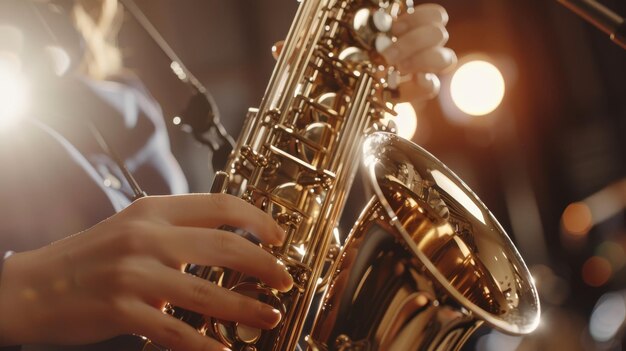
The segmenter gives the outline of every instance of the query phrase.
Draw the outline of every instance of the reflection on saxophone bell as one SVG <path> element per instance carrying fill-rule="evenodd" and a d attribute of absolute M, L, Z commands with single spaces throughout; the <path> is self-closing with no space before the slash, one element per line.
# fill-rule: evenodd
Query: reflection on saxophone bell
<path fill-rule="evenodd" d="M 516 334 L 529 333 L 537 327 L 539 320 L 539 303 L 536 290 L 527 268 L 503 229 L 471 190 L 443 164 L 418 146 L 390 133 L 374 133 L 365 140 L 364 157 L 369 179 L 376 194 L 361 215 L 345 244 L 341 255 L 332 269 L 332 276 L 310 340 L 320 350 L 458 350 L 473 331 L 485 322 L 505 332 Z"/>

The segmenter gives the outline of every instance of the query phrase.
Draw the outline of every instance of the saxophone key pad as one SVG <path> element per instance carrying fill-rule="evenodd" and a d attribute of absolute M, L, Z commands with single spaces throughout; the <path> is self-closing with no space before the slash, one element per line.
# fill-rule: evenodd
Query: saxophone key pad
<path fill-rule="evenodd" d="M 386 33 L 389 33 L 392 27 L 393 21 L 393 17 L 383 9 L 374 10 L 367 8 L 363 8 L 356 11 L 353 16 L 352 27 L 355 38 L 364 48 L 368 49 L 375 48 L 379 53 L 382 46 L 391 44 L 392 40 Z M 379 39 L 382 37 L 387 38 L 388 39 Z"/>
<path fill-rule="evenodd" d="M 392 26 L 393 19 L 391 15 L 387 13 L 382 9 L 381 9 L 373 13 L 372 18 L 372 23 L 375 28 L 380 32 L 386 33 L 390 31 Z"/>
<path fill-rule="evenodd" d="M 248 326 L 238 323 L 211 318 L 211 323 L 213 334 L 222 342 L 226 345 L 232 348 L 236 346 L 238 350 L 256 350 L 256 347 L 252 345 L 261 339 L 263 332 L 261 329 Z M 234 286 L 231 290 L 269 305 L 280 311 L 281 315 L 285 315 L 285 308 L 277 294 L 274 290 L 254 282 L 247 281 Z"/>
<path fill-rule="evenodd" d="M 385 34 L 381 33 L 379 33 L 374 40 L 374 46 L 377 52 L 381 53 L 383 51 L 390 46 L 393 42 L 393 41 L 390 37 Z"/>
<path fill-rule="evenodd" d="M 351 46 L 344 49 L 339 53 L 338 58 L 343 61 L 357 63 L 363 62 L 369 60 L 369 56 L 362 49 L 352 46 Z"/>
<path fill-rule="evenodd" d="M 288 258 L 284 258 L 283 261 L 287 267 L 287 271 L 292 275 L 294 282 L 294 290 L 301 292 L 303 292 L 308 281 L 310 276 L 310 268 L 298 262 Z"/>

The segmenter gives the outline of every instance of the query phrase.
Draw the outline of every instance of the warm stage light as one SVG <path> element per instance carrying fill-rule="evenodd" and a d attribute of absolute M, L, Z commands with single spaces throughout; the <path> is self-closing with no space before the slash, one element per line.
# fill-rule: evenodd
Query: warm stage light
<path fill-rule="evenodd" d="M 397 114 L 397 116 L 393 116 L 389 114 L 386 115 L 385 120 L 390 120 L 394 122 L 396 126 L 398 135 L 408 140 L 411 140 L 415 133 L 417 128 L 417 116 L 415 111 L 411 103 L 399 103 L 394 106 L 394 110 Z"/>
<path fill-rule="evenodd" d="M 594 256 L 585 261 L 582 268 L 582 278 L 585 283 L 590 286 L 595 287 L 599 287 L 607 283 L 611 277 L 613 273 L 611 265 L 605 258 Z"/>
<path fill-rule="evenodd" d="M 14 124 L 18 119 L 25 112 L 27 96 L 27 89 L 26 80 L 20 72 L 17 65 L 2 58 L 7 55 L 0 55 L 0 130 L 5 129 Z"/>
<path fill-rule="evenodd" d="M 621 270 L 626 264 L 626 252 L 622 246 L 616 242 L 612 241 L 606 241 L 597 246 L 595 251 L 596 255 L 604 258 L 611 264 L 613 271 L 617 272 Z"/>
<path fill-rule="evenodd" d="M 561 221 L 562 227 L 566 233 L 579 236 L 586 235 L 593 225 L 593 219 L 591 211 L 588 205 L 583 202 L 576 202 L 567 206 L 562 215 Z"/>
<path fill-rule="evenodd" d="M 456 71 L 451 79 L 450 88 L 451 97 L 455 105 L 462 111 L 470 115 L 476 116 L 480 116 L 488 114 L 494 111 L 501 104 L 505 91 L 505 83 L 501 72 L 492 64 L 488 62 L 480 60 L 474 60 L 461 65 Z"/>
<path fill-rule="evenodd" d="M 626 297 L 621 293 L 615 292 L 611 292 L 602 296 L 598 301 L 595 306 L 590 319 L 589 327 L 589 331 L 594 340 L 601 342 L 608 342 L 615 337 L 626 320 Z"/>

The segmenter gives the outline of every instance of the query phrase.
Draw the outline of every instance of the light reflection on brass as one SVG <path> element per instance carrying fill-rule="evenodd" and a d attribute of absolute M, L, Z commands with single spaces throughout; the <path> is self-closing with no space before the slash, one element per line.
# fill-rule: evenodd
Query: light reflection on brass
<path fill-rule="evenodd" d="M 389 133 L 375 133 L 367 139 L 364 158 L 376 195 L 362 214 L 347 241 L 337 263 L 310 339 L 321 349 L 340 350 L 339 343 L 347 350 L 358 350 L 364 344 L 367 350 L 457 350 L 474 330 L 484 322 L 505 332 L 523 334 L 535 329 L 539 320 L 539 304 L 536 290 L 529 273 L 519 255 L 501 227 L 477 197 L 443 164 L 418 146 Z"/>
<path fill-rule="evenodd" d="M 282 245 L 263 247 L 283 263 L 294 279 L 294 289 L 280 294 L 254 278 L 227 268 L 187 266 L 186 272 L 205 278 L 223 287 L 268 303 L 281 311 L 283 318 L 277 327 L 257 334 L 232 322 L 206 317 L 196 312 L 173 306 L 168 309 L 172 315 L 236 351 L 261 350 L 292 351 L 308 330 L 307 316 L 317 291 L 326 288 L 324 304 L 308 342 L 313 349 L 366 350 L 456 349 L 483 320 L 504 330 L 525 334 L 534 328 L 538 310 L 534 288 L 519 256 L 490 214 L 480 202 L 460 201 L 459 193 L 472 200 L 476 198 L 453 174 L 426 152 L 407 142 L 383 132 L 367 137 L 372 131 L 397 129 L 392 122 L 383 123 L 388 113 L 395 114 L 389 97 L 394 95 L 385 79 L 392 76 L 383 58 L 375 49 L 383 50 L 392 41 L 388 36 L 390 19 L 410 10 L 414 1 L 398 0 L 308 0 L 301 3 L 259 108 L 250 111 L 224 172 L 224 180 L 215 190 L 238 196 L 270 214 L 287 233 Z M 340 252 L 335 232 L 359 164 L 360 152 L 364 144 L 367 152 L 363 155 L 376 196 L 355 227 Z M 473 203 L 479 210 L 479 215 L 467 210 Z"/>
<path fill-rule="evenodd" d="M 482 263 L 471 254 L 466 244 L 458 237 L 449 223 L 445 222 L 435 227 L 423 212 L 415 199 L 409 198 L 405 190 L 404 194 L 398 193 L 394 196 L 389 196 L 390 204 L 394 210 L 400 223 L 411 236 L 416 245 L 430 260 L 445 277 L 452 283 L 454 287 L 470 300 L 484 309 L 492 313 L 499 314 L 501 304 L 506 300 L 501 294 L 492 277 Z"/>

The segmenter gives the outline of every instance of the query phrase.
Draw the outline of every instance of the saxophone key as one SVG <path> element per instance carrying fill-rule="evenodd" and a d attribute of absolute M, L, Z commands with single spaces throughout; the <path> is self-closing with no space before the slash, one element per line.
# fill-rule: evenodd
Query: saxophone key
<path fill-rule="evenodd" d="M 240 153 L 245 159 L 257 167 L 266 167 L 270 164 L 267 158 L 259 153 L 253 150 L 251 146 L 246 145 L 241 148 Z"/>

